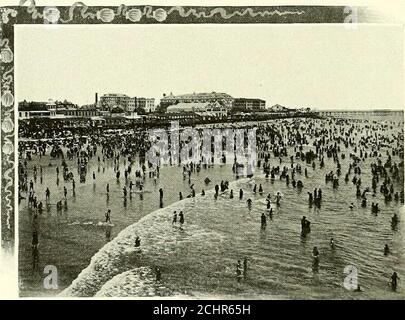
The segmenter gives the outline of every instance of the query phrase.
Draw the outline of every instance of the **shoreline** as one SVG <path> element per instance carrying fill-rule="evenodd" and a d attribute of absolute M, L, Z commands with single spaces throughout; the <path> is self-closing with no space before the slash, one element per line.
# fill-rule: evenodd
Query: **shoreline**
<path fill-rule="evenodd" d="M 133 234 L 133 229 L 144 223 L 144 222 L 167 213 L 166 211 L 180 210 L 179 207 L 184 208 L 185 203 L 190 203 L 194 201 L 199 198 L 206 197 L 214 194 L 215 190 L 211 189 L 207 190 L 205 196 L 203 196 L 200 194 L 196 194 L 195 198 L 187 198 L 178 201 L 171 204 L 166 207 L 156 210 L 144 216 L 140 220 L 120 231 L 116 237 L 108 243 L 106 244 L 91 258 L 90 263 L 72 282 L 69 286 L 62 291 L 58 296 L 68 296 L 74 292 L 76 286 L 80 286 L 80 278 L 85 277 L 87 273 L 95 270 L 96 268 L 97 260 L 103 258 L 103 253 L 107 252 L 106 254 L 108 255 L 108 251 L 114 249 L 114 244 L 119 245 L 120 241 L 124 241 L 124 239 L 129 238 L 136 239 L 130 235 Z M 237 182 L 241 183 L 250 181 L 254 178 L 244 178 L 229 182 L 229 189 L 233 184 L 234 186 Z M 133 246 L 133 241 L 132 241 L 130 245 L 127 242 L 126 245 Z M 105 276 L 110 277 L 110 281 L 112 279 L 111 274 Z M 104 284 L 109 281 L 108 280 L 103 282 Z M 113 277 L 118 275 L 116 273 Z M 93 294 L 96 295 L 98 291 Z M 100 290 L 102 286 L 98 288 Z"/>

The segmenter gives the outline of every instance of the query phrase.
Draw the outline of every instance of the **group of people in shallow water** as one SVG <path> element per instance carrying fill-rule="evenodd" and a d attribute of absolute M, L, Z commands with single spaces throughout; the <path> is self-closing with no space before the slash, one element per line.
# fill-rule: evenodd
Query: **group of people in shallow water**
<path fill-rule="evenodd" d="M 247 279 L 248 264 L 248 260 L 246 256 L 243 260 L 243 266 L 242 263 L 239 259 L 237 262 L 236 269 L 236 276 L 238 283 L 240 283 L 242 279 Z"/>
<path fill-rule="evenodd" d="M 319 209 L 321 205 L 322 195 L 322 189 L 319 188 L 319 191 L 316 187 L 313 192 L 314 193 L 308 192 L 309 199 L 308 200 L 310 206 L 312 206 L 312 204 L 315 204 Z"/>
<path fill-rule="evenodd" d="M 394 135 L 390 136 L 384 132 L 393 128 L 394 123 L 386 124 L 373 123 L 364 125 L 375 139 L 362 135 L 357 142 L 355 130 L 360 129 L 363 124 L 352 123 L 348 120 L 330 120 L 331 130 L 323 129 L 317 134 L 313 129 L 312 134 L 315 138 L 313 145 L 316 151 L 309 150 L 305 154 L 299 140 L 304 140 L 308 144 L 306 138 L 294 136 L 290 137 L 286 145 L 294 145 L 294 150 L 296 157 L 290 156 L 293 178 L 297 170 L 298 164 L 294 165 L 294 158 L 307 162 L 315 171 L 316 167 L 315 159 L 319 159 L 319 168 L 325 167 L 326 159 L 330 157 L 332 161 L 328 163 L 329 168 L 334 162 L 337 171 L 332 170 L 325 174 L 325 184 L 332 183 L 332 189 L 339 189 L 339 178 L 343 167 L 339 159 L 346 159 L 347 155 L 339 145 L 343 144 L 346 149 L 350 147 L 354 150 L 347 156 L 350 160 L 344 181 L 346 185 L 350 180 L 350 176 L 354 173 L 352 181 L 355 187 L 356 196 L 361 203 L 361 208 L 367 208 L 367 199 L 370 195 L 374 198 L 378 197 L 377 191 L 378 183 L 381 183 L 380 192 L 383 196 L 386 204 L 393 200 L 400 205 L 404 204 L 403 175 L 403 131 L 402 126 L 397 140 Z M 275 179 L 276 173 L 280 175 L 280 180 L 285 179 L 287 186 L 289 185 L 288 169 L 285 165 L 282 169 L 269 165 L 266 161 L 269 157 L 266 148 L 262 148 L 265 162 L 262 167 L 266 178 Z M 322 201 L 322 188 L 317 188 L 312 192 L 308 191 L 308 203 L 311 208 L 313 204 L 320 209 Z M 366 159 L 373 160 L 370 165 L 371 171 L 371 185 L 363 187 L 364 183 L 360 177 L 364 174 L 363 170 Z M 304 215 L 301 221 L 301 236 L 304 237 L 311 232 L 311 223 Z M 313 270 L 318 271 L 321 253 L 316 245 L 312 251 L 313 261 Z M 394 270 L 390 279 L 391 290 L 397 291 L 399 277 Z M 287 156 L 288 152 L 283 144 L 279 147 L 272 150 L 274 156 Z M 398 213 L 394 213 L 391 219 L 391 227 L 395 232 L 399 223 Z M 371 205 L 371 213 L 376 215 L 382 210 L 375 200 Z M 264 211 L 261 215 L 261 227 L 265 228 L 268 223 Z M 384 257 L 392 253 L 389 246 L 385 243 L 383 251 Z M 335 239 L 331 237 L 329 245 L 331 249 L 336 250 Z M 339 125 L 351 126 L 347 133 L 343 129 L 335 130 Z M 271 133 L 267 135 L 271 142 L 277 134 Z M 352 201 L 348 207 L 352 211 L 357 208 Z M 308 169 L 304 168 L 305 178 L 308 178 Z M 248 199 L 248 208 L 252 207 L 252 200 Z M 385 163 L 382 155 L 383 149 L 386 154 Z M 393 156 L 398 156 L 398 162 L 394 162 Z M 258 137 L 267 136 L 262 134 L 258 131 Z M 270 208 L 269 200 L 266 210 Z M 299 186 L 303 187 L 302 181 Z M 369 181 L 366 176 L 365 180 Z"/>
<path fill-rule="evenodd" d="M 178 215 L 176 210 L 175 212 L 174 210 L 173 216 L 172 225 L 176 226 L 177 225 L 177 221 L 179 222 L 180 226 L 180 228 L 182 228 L 185 221 L 183 212 L 181 210 Z"/>
<path fill-rule="evenodd" d="M 355 197 L 361 203 L 360 208 L 356 208 L 355 202 L 348 199 L 347 207 L 352 211 L 367 208 L 369 198 L 373 198 L 370 209 L 374 215 L 384 211 L 377 199 L 382 194 L 384 204 L 394 202 L 400 205 L 404 203 L 403 176 L 403 128 L 396 137 L 388 132 L 395 127 L 394 123 L 379 123 L 338 119 L 303 121 L 298 120 L 287 122 L 258 124 L 257 137 L 257 146 L 258 156 L 257 167 L 273 184 L 277 178 L 285 183 L 287 189 L 292 187 L 295 192 L 307 191 L 308 197 L 308 205 L 320 210 L 323 199 L 340 188 L 343 184 L 353 184 Z M 147 178 L 151 179 L 156 187 L 159 178 L 160 168 L 145 161 L 145 154 L 150 145 L 146 133 L 141 131 L 137 136 L 108 135 L 98 134 L 86 139 L 82 137 L 64 142 L 46 143 L 39 141 L 26 147 L 19 145 L 21 157 L 18 170 L 19 174 L 19 200 L 24 199 L 23 193 L 27 193 L 28 205 L 34 214 L 34 219 L 46 209 L 50 210 L 51 193 L 50 186 L 46 188 L 44 201 L 35 191 L 38 173 L 42 185 L 43 165 L 28 166 L 33 159 L 32 149 L 37 149 L 35 153 L 43 162 L 50 151 L 50 157 L 61 160 L 61 165 L 56 167 L 57 186 L 61 172 L 65 185 L 63 189 L 63 197 L 57 199 L 56 208 L 59 212 L 68 207 L 68 187 L 71 183 L 71 190 L 74 195 L 76 183 L 74 169 L 69 168 L 68 161 L 74 161 L 76 157 L 76 170 L 81 183 L 85 183 L 91 163 L 95 162 L 105 170 L 106 162 L 113 162 L 115 179 L 119 182 L 123 177 L 126 183 L 122 190 L 122 194 L 125 199 L 136 191 L 142 196 Z M 191 177 L 208 167 L 201 163 L 190 163 L 182 166 L 182 177 L 189 180 L 189 190 L 183 195 L 182 190 L 177 190 L 179 200 L 197 196 L 196 186 L 191 183 Z M 239 188 L 239 200 L 246 199 L 248 210 L 252 209 L 256 197 L 260 197 L 266 194 L 262 183 L 254 183 L 249 191 Z M 214 198 L 227 197 L 234 200 L 235 194 L 228 181 L 223 180 L 214 186 Z M 272 219 L 274 211 L 270 192 L 265 199 L 265 206 L 260 215 L 260 224 L 262 229 L 266 229 L 268 218 Z M 325 174 L 325 186 L 319 186 L 313 190 L 306 190 L 304 185 L 312 185 L 311 181 L 322 172 L 328 168 Z M 311 231 L 311 222 L 304 215 L 301 220 L 301 236 L 305 238 Z M 173 226 L 179 225 L 182 230 L 185 221 L 183 212 L 174 211 L 172 221 Z M 315 246 L 312 252 L 314 271 L 319 268 L 321 255 L 320 250 Z M 238 259 L 236 277 L 239 283 L 246 273 L 245 258 L 243 267 Z M 34 229 L 32 239 L 32 247 L 37 249 L 39 241 L 39 229 Z M 234 161 L 231 169 L 237 178 L 241 176 L 238 170 L 244 166 Z M 158 190 L 158 197 L 160 208 L 164 206 L 164 190 L 161 186 Z M 396 212 L 391 219 L 392 230 L 397 230 L 399 218 Z M 391 278 L 392 289 L 396 290 L 399 278 L 395 271 Z M 109 208 L 105 214 L 105 224 L 112 224 L 111 211 Z M 275 195 L 275 203 L 278 208 L 281 204 L 282 194 L 278 191 Z M 208 189 L 214 179 L 207 177 L 203 181 Z M 139 160 L 139 168 L 134 171 L 132 167 L 137 156 Z M 393 254 L 386 243 L 383 251 L 385 255 Z M 335 239 L 331 238 L 329 246 L 336 250 Z M 106 184 L 107 198 L 110 194 L 110 183 Z M 96 171 L 92 172 L 93 184 L 97 179 Z M 205 188 L 201 188 L 201 197 L 206 195 Z M 140 241 L 138 237 L 134 247 L 140 247 Z M 123 175 L 120 166 L 124 163 Z M 339 181 L 344 174 L 344 183 Z M 59 194 L 53 189 L 51 194 Z M 327 190 L 324 196 L 322 188 Z"/>

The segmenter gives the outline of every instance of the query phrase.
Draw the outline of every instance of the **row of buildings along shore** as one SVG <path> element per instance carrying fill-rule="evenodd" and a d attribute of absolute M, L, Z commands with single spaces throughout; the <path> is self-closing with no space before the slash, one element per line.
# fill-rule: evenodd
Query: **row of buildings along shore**
<path fill-rule="evenodd" d="M 123 94 L 105 94 L 100 96 L 95 92 L 94 103 L 80 106 L 68 101 L 58 101 L 50 100 L 46 102 L 30 101 L 23 101 L 18 103 L 18 115 L 20 120 L 38 118 L 44 118 L 64 120 L 83 119 L 89 120 L 96 124 L 101 124 L 105 121 L 136 120 L 172 120 L 191 119 L 205 121 L 226 119 L 232 117 L 242 117 L 255 115 L 280 114 L 307 113 L 311 112 L 309 108 L 293 109 L 277 105 L 266 107 L 266 101 L 258 98 L 235 98 L 226 93 L 216 92 L 208 93 L 195 93 L 176 95 L 172 93 L 163 96 L 157 105 L 154 98 L 133 97 Z"/>

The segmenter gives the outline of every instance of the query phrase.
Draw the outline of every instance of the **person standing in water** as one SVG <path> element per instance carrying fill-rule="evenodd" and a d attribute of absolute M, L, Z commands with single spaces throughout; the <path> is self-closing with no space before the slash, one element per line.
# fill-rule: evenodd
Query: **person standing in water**
<path fill-rule="evenodd" d="M 395 213 L 392 218 L 391 220 L 391 224 L 393 228 L 396 227 L 399 221 L 397 214 Z"/>
<path fill-rule="evenodd" d="M 265 214 L 263 213 L 262 212 L 261 219 L 261 228 L 264 229 L 266 228 L 267 223 L 267 219 Z"/>
<path fill-rule="evenodd" d="M 138 235 L 135 240 L 135 247 L 140 247 L 141 241 Z"/>
<path fill-rule="evenodd" d="M 303 216 L 301 220 L 301 224 L 302 230 L 303 232 L 305 228 L 307 223 L 306 216 Z"/>
<path fill-rule="evenodd" d="M 159 267 L 157 267 L 155 268 L 156 282 L 160 282 L 161 280 L 161 271 Z"/>
<path fill-rule="evenodd" d="M 34 231 L 32 235 L 32 247 L 33 249 L 37 249 L 39 244 L 38 232 L 36 231 Z"/>
<path fill-rule="evenodd" d="M 38 248 L 39 242 L 38 235 L 37 231 L 34 231 L 32 235 L 32 252 L 33 266 L 33 270 L 37 269 L 38 268 L 39 258 L 39 252 Z"/>
<path fill-rule="evenodd" d="M 180 211 L 179 216 L 179 220 L 181 228 L 182 227 L 184 223 L 184 215 L 182 211 Z"/>
<path fill-rule="evenodd" d="M 317 247 L 315 246 L 313 249 L 313 264 L 314 270 L 318 270 L 319 262 L 319 252 Z"/>
<path fill-rule="evenodd" d="M 276 203 L 279 207 L 280 204 L 281 196 L 280 192 L 277 192 L 276 199 Z"/>
<path fill-rule="evenodd" d="M 243 276 L 245 280 L 247 277 L 248 261 L 248 260 L 245 256 L 243 263 Z"/>
<path fill-rule="evenodd" d="M 174 211 L 173 217 L 172 224 L 173 225 L 177 223 L 177 211 Z"/>
<path fill-rule="evenodd" d="M 333 238 L 331 238 L 330 241 L 330 245 L 331 249 L 335 249 L 335 243 Z"/>
<path fill-rule="evenodd" d="M 163 190 L 161 187 L 159 190 L 159 195 L 160 203 L 163 203 Z"/>
<path fill-rule="evenodd" d="M 397 274 L 397 272 L 393 272 L 392 276 L 391 277 L 391 287 L 393 291 L 396 291 L 397 289 L 398 284 L 398 280 L 400 280 L 400 279 Z"/>
<path fill-rule="evenodd" d="M 106 223 L 111 223 L 111 211 L 109 208 L 105 214 L 105 219 L 106 217 L 105 222 Z"/>
<path fill-rule="evenodd" d="M 386 244 L 385 243 L 384 251 L 384 255 L 387 256 L 390 252 L 389 246 Z"/>
<path fill-rule="evenodd" d="M 242 278 L 242 268 L 241 261 L 239 260 L 237 261 L 236 272 L 237 282 L 240 283 Z"/>

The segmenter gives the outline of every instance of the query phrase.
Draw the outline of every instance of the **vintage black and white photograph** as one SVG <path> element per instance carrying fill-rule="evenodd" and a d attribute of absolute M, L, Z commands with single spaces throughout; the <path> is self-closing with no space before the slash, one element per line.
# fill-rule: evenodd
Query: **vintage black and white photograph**
<path fill-rule="evenodd" d="M 320 16 L 318 23 L 303 23 L 308 7 L 268 8 L 260 19 L 287 19 L 287 23 L 255 21 L 257 8 L 227 16 L 228 11 L 166 7 L 132 8 L 123 6 L 93 9 L 45 7 L 37 10 L 44 22 L 15 25 L 13 44 L 14 74 L 15 164 L 15 243 L 19 297 L 123 297 L 162 299 L 404 299 L 405 258 L 404 221 L 404 25 L 394 23 L 364 24 L 346 20 L 349 14 L 355 19 L 356 10 L 348 7 L 317 9 L 310 14 Z M 189 22 L 190 17 L 212 19 L 209 23 Z M 117 17 L 140 24 L 113 23 Z M 2 152 L 14 152 L 2 139 Z M 74 11 L 80 21 L 76 23 L 60 23 L 74 19 Z M 245 24 L 242 16 L 246 13 L 252 20 Z M 178 17 L 178 22 L 168 22 L 170 17 Z M 2 58 L 7 60 L 7 50 L 2 50 Z M 233 23 L 220 23 L 230 18 Z"/>

